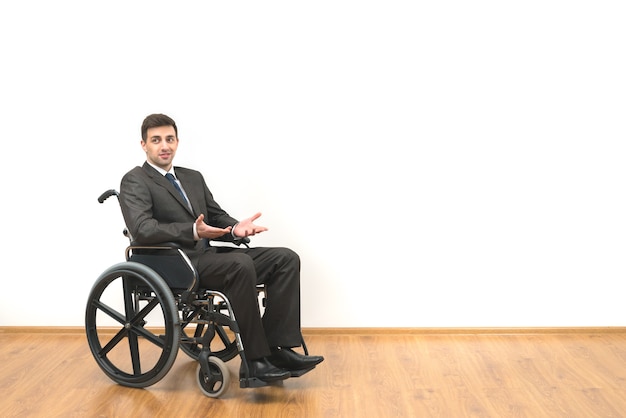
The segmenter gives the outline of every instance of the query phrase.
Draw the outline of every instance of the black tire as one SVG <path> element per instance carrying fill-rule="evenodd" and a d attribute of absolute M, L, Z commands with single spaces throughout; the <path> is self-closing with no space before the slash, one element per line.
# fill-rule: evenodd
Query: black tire
<path fill-rule="evenodd" d="M 142 264 L 129 261 L 114 265 L 100 275 L 91 290 L 86 309 L 85 323 L 88 344 L 97 363 L 107 376 L 117 383 L 126 386 L 141 388 L 152 385 L 162 379 L 172 367 L 177 355 L 181 329 L 173 293 L 162 278 L 150 268 Z"/>
<path fill-rule="evenodd" d="M 209 370 L 210 372 L 208 376 L 203 372 L 200 365 L 197 366 L 197 382 L 204 395 L 213 398 L 221 397 L 228 389 L 230 384 L 230 374 L 228 369 L 224 362 L 218 358 L 211 356 L 208 359 Z"/>

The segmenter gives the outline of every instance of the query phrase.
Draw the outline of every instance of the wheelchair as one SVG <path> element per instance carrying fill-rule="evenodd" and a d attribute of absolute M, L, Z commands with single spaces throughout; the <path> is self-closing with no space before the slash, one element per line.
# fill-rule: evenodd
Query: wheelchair
<path fill-rule="evenodd" d="M 167 374 L 175 362 L 179 349 L 198 363 L 196 374 L 198 386 L 205 396 L 216 398 L 224 394 L 230 385 L 230 375 L 226 363 L 239 355 L 242 362 L 242 372 L 238 382 L 241 388 L 262 387 L 268 383 L 251 376 L 247 367 L 245 352 L 234 312 L 226 295 L 221 292 L 200 288 L 197 271 L 184 251 L 175 243 L 147 246 L 135 244 L 127 228 L 122 231 L 130 242 L 125 253 L 126 261 L 111 266 L 98 277 L 89 294 L 85 316 L 86 335 L 91 352 L 98 365 L 107 376 L 120 385 L 137 388 L 145 388 L 158 382 Z M 119 204 L 119 193 L 112 189 L 103 193 L 98 199 L 101 204 L 111 196 L 116 196 Z M 260 304 L 264 306 L 266 288 L 260 284 L 257 288 Z M 248 245 L 249 238 L 234 243 Z M 302 338 L 301 345 L 306 355 L 308 350 Z"/>

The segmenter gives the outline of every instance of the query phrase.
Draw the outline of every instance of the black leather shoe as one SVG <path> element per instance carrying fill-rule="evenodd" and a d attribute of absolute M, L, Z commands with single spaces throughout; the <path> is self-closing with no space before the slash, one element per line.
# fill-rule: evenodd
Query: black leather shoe
<path fill-rule="evenodd" d="M 291 376 L 290 372 L 284 369 L 277 367 L 265 358 L 253 360 L 247 362 L 249 374 L 248 378 L 255 378 L 267 382 L 269 382 L 287 379 Z M 240 367 L 240 379 L 245 378 L 245 372 L 243 364 Z"/>
<path fill-rule="evenodd" d="M 272 354 L 269 358 L 270 362 L 278 367 L 291 371 L 303 370 L 312 368 L 324 360 L 323 356 L 309 356 L 300 354 L 289 348 L 272 348 Z"/>

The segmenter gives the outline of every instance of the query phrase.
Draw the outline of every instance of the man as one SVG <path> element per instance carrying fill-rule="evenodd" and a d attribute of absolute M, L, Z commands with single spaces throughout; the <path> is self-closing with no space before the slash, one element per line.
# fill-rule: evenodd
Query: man
<path fill-rule="evenodd" d="M 172 165 L 179 142 L 176 122 L 165 114 L 153 114 L 146 117 L 141 128 L 141 145 L 146 154 L 146 162 L 128 172 L 121 181 L 120 201 L 125 222 L 134 240 L 141 244 L 148 245 L 174 241 L 184 248 L 198 271 L 201 287 L 221 291 L 229 298 L 238 323 L 251 377 L 266 382 L 285 379 L 298 372 L 312 368 L 324 359 L 320 356 L 305 356 L 291 349 L 301 345 L 302 339 L 300 325 L 300 260 L 298 254 L 287 248 L 242 248 L 209 245 L 211 240 L 233 241 L 263 232 L 268 229 L 255 224 L 261 213 L 240 221 L 233 218 L 215 201 L 202 176 L 198 171 Z M 261 318 L 257 297 L 256 284 L 265 284 L 267 290 L 265 312 Z"/>

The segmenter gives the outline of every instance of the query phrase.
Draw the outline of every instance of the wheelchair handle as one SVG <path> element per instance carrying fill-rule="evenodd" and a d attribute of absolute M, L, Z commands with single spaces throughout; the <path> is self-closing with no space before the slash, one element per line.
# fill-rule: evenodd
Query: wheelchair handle
<path fill-rule="evenodd" d="M 99 203 L 103 203 L 105 200 L 114 195 L 117 196 L 119 196 L 119 194 L 116 190 L 112 189 L 105 191 L 103 194 L 98 197 L 98 201 Z"/>

